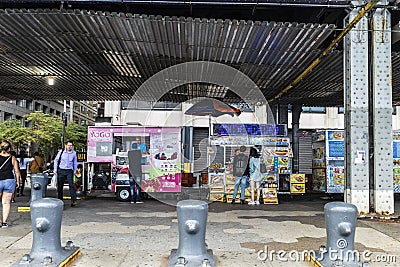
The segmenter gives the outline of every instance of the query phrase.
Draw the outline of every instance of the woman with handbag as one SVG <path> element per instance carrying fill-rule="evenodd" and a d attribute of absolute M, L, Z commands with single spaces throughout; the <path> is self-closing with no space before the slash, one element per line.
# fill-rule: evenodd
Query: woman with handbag
<path fill-rule="evenodd" d="M 250 155 L 249 153 L 250 158 L 249 162 L 250 176 L 251 197 L 251 201 L 247 204 L 252 205 L 259 205 L 260 193 L 260 183 L 262 176 L 260 170 L 260 159 L 259 154 L 256 148 L 252 147 L 251 149 L 250 147 Z M 255 195 L 254 191 L 256 186 L 257 193 L 257 197 L 255 200 Z"/>
<path fill-rule="evenodd" d="M 0 146 L 1 147 L 0 158 L 0 196 L 2 199 L 2 223 L 1 228 L 7 228 L 8 226 L 7 220 L 10 212 L 11 203 L 11 199 L 14 192 L 19 186 L 21 179 L 18 162 L 15 157 L 10 154 L 11 149 L 12 145 L 9 141 L 3 141 Z"/>
<path fill-rule="evenodd" d="M 29 165 L 30 165 L 30 173 L 33 174 L 42 173 L 44 169 L 45 164 L 43 159 L 42 159 L 37 151 L 35 153 L 34 151 L 34 156 L 32 161 L 31 161 Z"/>

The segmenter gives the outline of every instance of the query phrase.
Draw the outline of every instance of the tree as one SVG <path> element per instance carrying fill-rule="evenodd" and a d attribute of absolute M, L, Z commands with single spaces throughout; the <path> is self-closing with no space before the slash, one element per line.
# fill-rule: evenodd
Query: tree
<path fill-rule="evenodd" d="M 26 147 L 29 143 L 33 141 L 33 138 L 31 137 L 28 129 L 22 125 L 21 121 L 16 119 L 5 121 L 2 123 L 0 123 L 0 139 L 2 140 L 6 139 L 10 141 L 16 146 L 17 150 L 21 150 L 21 148 L 25 146 Z"/>
<path fill-rule="evenodd" d="M 30 123 L 31 127 L 25 127 L 18 119 L 11 120 L 0 123 L 0 138 L 9 140 L 20 149 L 24 146 L 32 145 L 35 148 L 32 150 L 38 150 L 46 159 L 52 157 L 57 152 L 57 148 L 62 147 L 61 141 L 62 131 L 62 121 L 60 117 L 50 114 L 45 114 L 41 111 L 36 111 L 24 116 L 26 122 Z M 75 146 L 75 150 L 79 151 L 85 149 L 87 144 L 87 126 L 81 126 L 71 120 L 66 127 L 66 132 L 65 141 L 73 141 Z"/>
<path fill-rule="evenodd" d="M 61 118 L 57 116 L 50 114 L 45 114 L 41 111 L 36 111 L 29 114 L 25 115 L 26 121 L 31 123 L 31 127 L 29 127 L 29 131 L 32 138 L 32 142 L 36 144 L 38 151 L 46 157 L 53 153 L 51 152 L 57 151 L 57 147 L 60 146 L 61 141 L 62 125 Z"/>
<path fill-rule="evenodd" d="M 82 149 L 86 149 L 87 143 L 87 126 L 82 126 L 72 121 L 70 121 L 67 126 L 66 129 L 66 137 L 65 141 L 72 141 L 74 144 L 74 149 L 77 151 L 81 151 Z"/>

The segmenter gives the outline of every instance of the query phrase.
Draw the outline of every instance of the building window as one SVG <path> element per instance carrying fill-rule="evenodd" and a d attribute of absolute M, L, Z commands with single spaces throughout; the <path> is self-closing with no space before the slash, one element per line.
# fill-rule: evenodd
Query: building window
<path fill-rule="evenodd" d="M 17 106 L 21 107 L 25 107 L 25 101 L 23 100 L 17 100 L 16 103 Z"/>
<path fill-rule="evenodd" d="M 12 120 L 13 118 L 13 114 L 6 112 L 4 112 L 4 121 L 8 120 Z"/>
<path fill-rule="evenodd" d="M 142 101 L 122 101 L 121 105 L 121 109 L 126 110 L 154 110 L 152 109 L 159 110 L 182 110 L 182 106 L 181 103 L 169 102 L 162 102 Z"/>
<path fill-rule="evenodd" d="M 26 106 L 29 110 L 33 110 L 33 101 L 29 100 L 27 100 Z"/>
<path fill-rule="evenodd" d="M 302 112 L 307 113 L 326 113 L 326 108 L 324 107 L 302 107 Z"/>
<path fill-rule="evenodd" d="M 43 113 L 48 114 L 49 112 L 49 108 L 47 106 L 43 106 Z"/>
<path fill-rule="evenodd" d="M 25 127 L 31 127 L 32 126 L 32 122 L 30 120 L 29 122 L 25 121 Z"/>
<path fill-rule="evenodd" d="M 35 105 L 35 111 L 41 111 L 42 109 L 41 108 L 41 104 L 36 102 Z"/>
<path fill-rule="evenodd" d="M 16 119 L 20 121 L 21 125 L 24 125 L 24 118 L 20 116 L 16 116 Z"/>

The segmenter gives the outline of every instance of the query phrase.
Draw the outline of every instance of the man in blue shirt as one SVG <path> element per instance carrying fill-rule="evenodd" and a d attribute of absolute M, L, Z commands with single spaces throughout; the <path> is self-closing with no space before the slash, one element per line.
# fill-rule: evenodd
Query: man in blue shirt
<path fill-rule="evenodd" d="M 73 149 L 73 141 L 67 141 L 65 149 L 59 151 L 55 159 L 54 164 L 54 173 L 57 174 L 58 194 L 58 199 L 63 200 L 63 186 L 66 178 L 68 182 L 71 199 L 71 207 L 75 207 L 77 204 L 76 200 L 77 198 L 76 191 L 74 187 L 73 180 L 74 173 L 76 172 L 77 166 L 77 157 L 76 153 Z"/>
<path fill-rule="evenodd" d="M 132 143 L 132 146 L 135 142 L 137 145 L 137 150 L 138 150 L 142 153 L 141 164 L 144 165 L 146 164 L 147 160 L 146 156 L 147 154 L 147 147 L 145 143 L 142 143 L 141 139 L 140 137 L 136 137 L 136 141 Z"/>

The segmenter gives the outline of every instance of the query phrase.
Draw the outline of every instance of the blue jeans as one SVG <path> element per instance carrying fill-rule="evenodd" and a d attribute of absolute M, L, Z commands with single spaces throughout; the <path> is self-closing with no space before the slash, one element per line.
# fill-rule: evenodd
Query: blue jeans
<path fill-rule="evenodd" d="M 139 186 L 140 181 L 137 176 L 132 176 L 134 177 L 130 177 L 130 188 L 131 202 L 135 202 L 135 203 L 140 201 L 140 194 L 141 190 L 140 185 Z"/>
<path fill-rule="evenodd" d="M 72 203 L 73 202 L 75 202 L 77 198 L 76 191 L 73 182 L 73 170 L 69 169 L 61 169 L 59 168 L 57 172 L 57 179 L 58 187 L 57 185 L 58 193 L 58 199 L 63 200 L 63 188 L 65 180 L 66 179 L 68 183 Z"/>
<path fill-rule="evenodd" d="M 247 176 L 243 176 L 241 177 L 235 177 L 235 183 L 234 188 L 233 199 L 235 199 L 238 191 L 240 185 L 241 190 L 240 195 L 240 199 L 244 201 L 245 189 L 247 186 Z"/>

